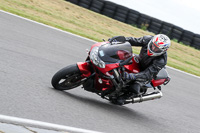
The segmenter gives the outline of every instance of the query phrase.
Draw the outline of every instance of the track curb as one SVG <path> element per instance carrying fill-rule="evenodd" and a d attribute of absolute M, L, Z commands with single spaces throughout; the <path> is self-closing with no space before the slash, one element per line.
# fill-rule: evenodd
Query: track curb
<path fill-rule="evenodd" d="M 5 123 L 17 125 L 22 126 L 28 126 L 38 128 L 50 130 L 61 131 L 69 131 L 77 133 L 103 133 L 101 132 L 95 131 L 84 129 L 72 127 L 61 125 L 55 124 L 44 122 L 33 120 L 21 118 L 15 117 L 10 116 L 0 115 L 0 122 Z"/>

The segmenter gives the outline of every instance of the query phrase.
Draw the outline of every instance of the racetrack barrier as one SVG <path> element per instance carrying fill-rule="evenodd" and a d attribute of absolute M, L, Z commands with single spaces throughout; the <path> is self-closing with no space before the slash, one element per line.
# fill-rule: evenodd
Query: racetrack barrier
<path fill-rule="evenodd" d="M 142 29 L 147 30 L 149 26 L 151 21 L 151 17 L 147 15 L 144 14 L 140 14 L 137 22 L 137 27 L 141 28 Z"/>
<path fill-rule="evenodd" d="M 170 38 L 173 39 L 177 40 L 179 43 L 181 40 L 181 39 L 184 29 L 180 27 L 176 26 L 173 26 L 172 30 L 170 34 Z"/>
<path fill-rule="evenodd" d="M 129 11 L 126 19 L 126 23 L 131 25 L 136 26 L 137 24 L 138 18 L 139 20 L 140 13 L 139 12 L 132 9 L 129 9 Z"/>
<path fill-rule="evenodd" d="M 161 20 L 154 18 L 153 19 L 152 17 L 151 22 L 148 28 L 149 31 L 155 33 L 156 34 L 160 33 L 160 32 L 162 25 L 163 22 Z"/>
<path fill-rule="evenodd" d="M 68 1 L 74 4 L 78 5 L 79 1 L 80 0 L 65 0 Z"/>
<path fill-rule="evenodd" d="M 93 0 L 89 9 L 95 12 L 100 13 L 101 13 L 102 10 L 104 5 L 104 0 Z"/>
<path fill-rule="evenodd" d="M 104 4 L 103 8 L 101 12 L 101 14 L 105 15 L 109 17 L 113 18 L 118 5 L 115 3 L 109 1 L 105 1 Z"/>
<path fill-rule="evenodd" d="M 160 33 L 165 34 L 169 36 L 170 36 L 173 26 L 174 25 L 166 22 L 164 22 L 163 21 L 162 26 L 160 30 Z"/>
<path fill-rule="evenodd" d="M 115 12 L 114 17 L 114 19 L 118 20 L 122 22 L 125 22 L 129 11 L 129 8 L 119 5 L 118 5 Z"/>
<path fill-rule="evenodd" d="M 189 45 L 193 44 L 192 43 L 193 38 L 195 34 L 193 32 L 186 30 L 184 30 L 181 38 L 180 41 L 181 42 L 184 44 Z"/>
<path fill-rule="evenodd" d="M 132 9 L 130 9 L 126 7 L 107 0 L 65 0 L 72 3 L 88 9 L 114 19 L 140 28 L 154 33 L 157 34 L 161 33 L 167 35 L 171 38 L 169 39 L 174 39 L 178 42 L 191 46 L 197 49 L 200 49 L 200 35 L 187 30 L 185 30 L 182 28 L 172 24 L 152 17 L 141 13 Z"/>
<path fill-rule="evenodd" d="M 197 49 L 200 49 L 200 34 L 195 34 L 192 41 L 191 46 L 192 46 Z"/>
<path fill-rule="evenodd" d="M 85 8 L 89 9 L 90 5 L 91 5 L 93 0 L 79 0 L 78 5 Z"/>

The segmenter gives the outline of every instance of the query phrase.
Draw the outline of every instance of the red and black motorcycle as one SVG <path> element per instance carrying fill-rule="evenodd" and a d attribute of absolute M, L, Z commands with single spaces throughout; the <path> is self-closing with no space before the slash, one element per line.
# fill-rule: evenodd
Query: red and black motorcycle
<path fill-rule="evenodd" d="M 88 56 L 85 62 L 77 62 L 76 64 L 70 65 L 58 71 L 53 77 L 51 82 L 53 87 L 58 90 L 69 90 L 77 87 L 82 85 L 85 90 L 95 93 L 99 95 L 103 98 L 108 100 L 115 104 L 118 104 L 118 99 L 125 96 L 126 98 L 124 104 L 141 102 L 160 98 L 162 97 L 161 86 L 159 86 L 163 84 L 165 85 L 171 80 L 165 68 L 161 69 L 155 78 L 149 83 L 142 86 L 141 91 L 141 96 L 136 96 L 132 95 L 129 97 L 130 93 L 127 87 L 135 81 L 124 81 L 122 77 L 124 72 L 132 73 L 136 73 L 140 72 L 139 63 L 138 57 L 132 53 L 132 48 L 130 43 L 126 42 L 124 36 L 120 36 L 113 38 L 107 42 L 100 42 L 93 45 L 88 53 Z M 147 93 L 147 88 L 153 88 L 154 90 L 153 92 Z"/>

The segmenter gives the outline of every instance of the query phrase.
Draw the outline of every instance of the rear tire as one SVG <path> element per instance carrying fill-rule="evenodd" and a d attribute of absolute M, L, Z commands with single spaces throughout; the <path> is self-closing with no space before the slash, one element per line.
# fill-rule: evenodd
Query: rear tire
<path fill-rule="evenodd" d="M 51 81 L 53 87 L 58 90 L 69 90 L 79 86 L 82 84 L 81 79 L 82 79 L 81 75 L 82 75 L 77 65 L 78 64 L 75 64 L 68 66 L 58 71 L 53 77 Z"/>

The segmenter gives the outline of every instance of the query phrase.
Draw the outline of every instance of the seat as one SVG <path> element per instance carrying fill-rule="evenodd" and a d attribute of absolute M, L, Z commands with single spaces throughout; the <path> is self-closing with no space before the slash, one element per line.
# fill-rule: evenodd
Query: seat
<path fill-rule="evenodd" d="M 167 68 L 162 68 L 159 72 L 154 79 L 156 80 L 161 79 L 165 79 L 169 77 L 169 75 L 166 69 Z"/>

